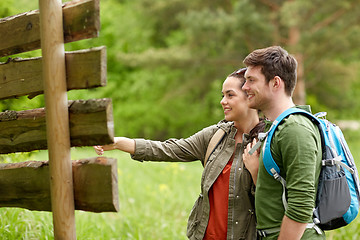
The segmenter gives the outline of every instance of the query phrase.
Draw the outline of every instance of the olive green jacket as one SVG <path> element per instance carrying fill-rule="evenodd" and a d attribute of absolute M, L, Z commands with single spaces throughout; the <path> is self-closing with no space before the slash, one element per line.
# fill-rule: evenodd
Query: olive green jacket
<path fill-rule="evenodd" d="M 203 172 L 201 182 L 201 192 L 189 216 L 187 231 L 187 236 L 192 240 L 198 240 L 203 239 L 208 224 L 210 207 L 208 193 L 211 187 L 230 159 L 235 150 L 235 139 L 236 129 L 231 122 L 222 121 L 215 125 L 208 127 L 185 139 L 170 139 L 163 142 L 140 139 L 135 139 L 136 146 L 135 153 L 131 158 L 142 161 L 157 161 L 180 162 L 186 162 L 199 160 L 203 163 L 208 145 L 212 137 L 218 128 L 222 128 L 226 133 L 224 137 L 209 158 Z M 238 144 L 230 172 L 229 189 L 228 216 L 227 239 L 245 239 L 247 240 L 256 239 L 256 228 L 254 204 L 254 185 L 250 174 L 245 168 L 242 159 L 242 155 L 244 148 L 249 141 L 248 136 L 244 135 L 242 144 Z"/>

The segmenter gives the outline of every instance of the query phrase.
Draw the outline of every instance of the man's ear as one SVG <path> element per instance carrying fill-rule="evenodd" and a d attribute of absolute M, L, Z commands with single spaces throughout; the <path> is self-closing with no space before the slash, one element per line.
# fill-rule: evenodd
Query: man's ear
<path fill-rule="evenodd" d="M 272 79 L 271 83 L 273 88 L 275 88 L 279 89 L 283 83 L 282 79 L 278 76 L 276 76 Z"/>

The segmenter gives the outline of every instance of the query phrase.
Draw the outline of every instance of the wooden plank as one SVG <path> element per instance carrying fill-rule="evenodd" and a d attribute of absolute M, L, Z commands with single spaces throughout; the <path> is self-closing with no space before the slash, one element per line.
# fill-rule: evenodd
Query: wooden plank
<path fill-rule="evenodd" d="M 119 209 L 117 170 L 116 159 L 111 159 L 103 157 L 97 157 L 92 159 L 80 160 L 73 165 L 73 173 L 75 200 L 75 209 L 80 210 L 95 212 L 117 212 Z"/>
<path fill-rule="evenodd" d="M 75 210 L 80 210 L 94 212 L 117 212 L 119 208 L 117 172 L 117 166 L 116 159 L 101 157 L 96 157 L 92 158 L 72 161 L 73 179 L 75 206 Z M 28 162 L 4 164 L 0 164 L 0 207 L 17 207 L 40 211 L 51 211 L 49 172 L 49 165 L 47 161 L 28 161 Z"/>
<path fill-rule="evenodd" d="M 0 83 L 0 99 L 12 98 L 27 95 L 31 98 L 44 92 L 42 72 L 42 57 L 37 58 L 23 59 L 11 59 L 6 63 L 0 63 L 0 79 L 2 80 Z M 65 52 L 66 72 L 67 90 L 93 88 L 107 85 L 106 84 L 106 47 L 99 47 L 95 48 L 70 52 Z"/>
<path fill-rule="evenodd" d="M 112 115 L 112 108 L 111 99 L 94 99 L 90 100 L 84 100 L 70 101 L 68 106 L 69 110 L 70 138 L 71 146 L 91 146 L 96 145 L 109 144 L 113 142 L 114 134 L 114 129 Z M 47 149 L 45 112 L 45 108 L 20 111 L 7 111 L 0 113 L 0 154 L 19 152 L 26 152 L 36 150 Z"/>
<path fill-rule="evenodd" d="M 0 19 L 0 57 L 6 56 L 23 52 L 34 50 L 40 48 L 40 31 L 39 10 L 34 10 L 32 11 Z M 73 0 L 75 1 L 68 2 L 63 5 L 64 41 L 66 43 L 84 39 L 98 37 L 100 29 L 100 19 L 99 0 Z"/>

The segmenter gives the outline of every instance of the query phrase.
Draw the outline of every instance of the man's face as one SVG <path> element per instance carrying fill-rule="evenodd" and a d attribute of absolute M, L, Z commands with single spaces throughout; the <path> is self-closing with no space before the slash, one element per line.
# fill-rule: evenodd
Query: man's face
<path fill-rule="evenodd" d="M 261 66 L 251 66 L 249 67 L 248 67 L 245 73 L 246 82 L 242 88 L 247 94 L 248 98 L 248 106 L 255 109 L 262 110 L 262 111 L 266 109 L 268 105 L 270 99 L 270 92 L 269 83 L 266 82 L 265 77 L 262 73 L 261 70 Z"/>

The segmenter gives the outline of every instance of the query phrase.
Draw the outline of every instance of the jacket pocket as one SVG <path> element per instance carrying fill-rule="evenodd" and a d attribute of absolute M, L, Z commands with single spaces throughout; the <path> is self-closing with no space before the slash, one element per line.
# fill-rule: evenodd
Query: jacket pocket
<path fill-rule="evenodd" d="M 187 235 L 189 239 L 194 239 L 194 235 L 195 231 L 197 228 L 200 221 L 199 218 L 198 220 L 200 214 L 203 199 L 203 195 L 201 194 L 200 194 L 193 207 L 191 211 L 188 219 L 187 230 Z"/>
<path fill-rule="evenodd" d="M 239 239 L 242 240 L 248 240 L 252 239 L 255 240 L 256 238 L 257 233 L 256 228 L 255 212 L 254 209 L 249 209 L 246 217 L 241 225 L 242 227 L 238 230 L 240 230 L 240 234 Z"/>

